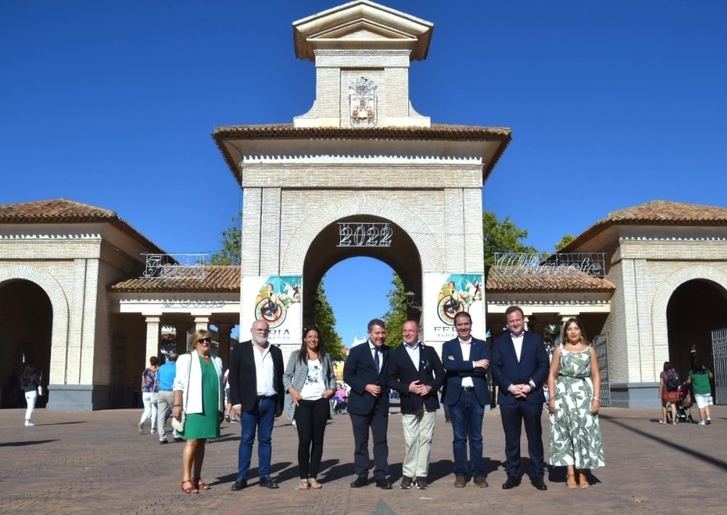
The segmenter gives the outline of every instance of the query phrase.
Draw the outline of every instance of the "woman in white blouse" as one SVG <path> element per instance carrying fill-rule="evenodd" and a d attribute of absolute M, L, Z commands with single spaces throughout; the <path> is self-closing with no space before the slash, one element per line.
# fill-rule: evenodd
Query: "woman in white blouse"
<path fill-rule="evenodd" d="M 320 337 L 320 332 L 317 327 L 311 326 L 304 329 L 304 338 L 299 352 L 293 353 L 290 357 L 283 378 L 284 385 L 289 395 L 287 410 L 290 418 L 295 420 L 299 438 L 298 457 L 300 476 L 299 490 L 305 490 L 309 488 L 320 489 L 321 485 L 317 481 L 322 455 L 325 428 L 331 413 L 330 399 L 335 394 L 336 380 L 333 372 L 331 360 Z"/>

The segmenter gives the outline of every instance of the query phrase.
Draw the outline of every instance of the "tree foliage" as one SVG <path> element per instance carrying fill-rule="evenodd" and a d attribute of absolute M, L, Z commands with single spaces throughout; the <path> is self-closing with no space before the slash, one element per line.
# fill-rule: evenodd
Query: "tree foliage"
<path fill-rule="evenodd" d="M 241 220 L 239 214 L 232 218 L 232 225 L 223 231 L 222 236 L 222 248 L 211 255 L 211 265 L 241 265 Z"/>
<path fill-rule="evenodd" d="M 319 328 L 322 341 L 324 342 L 333 360 L 337 361 L 345 359 L 344 347 L 342 339 L 335 329 L 335 317 L 333 313 L 332 307 L 326 296 L 324 285 L 325 276 L 320 282 L 316 290 L 314 314 L 314 323 Z"/>
<path fill-rule="evenodd" d="M 398 275 L 394 271 L 391 283 L 393 287 L 388 293 L 389 305 L 389 309 L 386 313 L 383 318 L 386 324 L 387 334 L 385 344 L 390 347 L 396 347 L 402 340 L 402 328 L 404 323 L 407 319 L 407 301 L 406 290 L 403 282 Z"/>
<path fill-rule="evenodd" d="M 511 252 L 538 253 L 534 247 L 525 245 L 521 240 L 527 237 L 528 231 L 519 228 L 511 221 L 509 217 L 505 217 L 502 221 L 498 220 L 495 214 L 484 210 L 483 215 L 484 247 L 485 265 L 492 265 L 494 261 L 494 254 L 498 252 Z"/>
<path fill-rule="evenodd" d="M 555 248 L 556 252 L 558 252 L 569 244 L 574 240 L 575 240 L 575 236 L 569 233 L 563 236 L 559 242 L 555 244 Z"/>

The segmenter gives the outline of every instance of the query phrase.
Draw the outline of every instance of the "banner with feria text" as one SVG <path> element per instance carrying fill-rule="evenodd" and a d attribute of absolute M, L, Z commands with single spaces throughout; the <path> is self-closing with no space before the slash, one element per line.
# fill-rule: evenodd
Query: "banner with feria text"
<path fill-rule="evenodd" d="M 302 307 L 302 276 L 245 276 L 242 285 L 243 309 L 241 316 L 240 340 L 247 340 L 249 336 L 249 329 L 256 320 L 264 319 L 268 322 L 270 329 L 269 341 L 274 344 L 281 344 L 301 341 Z"/>
<path fill-rule="evenodd" d="M 473 322 L 472 335 L 484 340 L 486 329 L 484 295 L 484 276 L 480 274 L 456 274 L 424 273 L 423 290 L 424 302 L 423 325 L 425 341 L 444 342 L 457 336 L 454 324 L 454 318 L 457 313 L 464 311 L 469 312 Z"/>

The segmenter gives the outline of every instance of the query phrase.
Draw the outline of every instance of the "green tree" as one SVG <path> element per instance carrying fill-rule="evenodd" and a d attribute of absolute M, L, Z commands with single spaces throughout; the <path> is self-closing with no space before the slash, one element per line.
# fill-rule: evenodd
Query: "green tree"
<path fill-rule="evenodd" d="M 320 330 L 320 335 L 326 346 L 333 360 L 336 361 L 345 359 L 344 348 L 342 339 L 335 329 L 336 320 L 331 306 L 326 295 L 324 285 L 325 276 L 318 285 L 314 301 L 314 323 Z"/>
<path fill-rule="evenodd" d="M 559 242 L 555 244 L 555 248 L 556 252 L 558 252 L 569 244 L 574 240 L 575 240 L 575 236 L 569 233 L 563 236 Z"/>
<path fill-rule="evenodd" d="M 525 245 L 521 240 L 527 237 L 528 231 L 519 228 L 511 221 L 509 217 L 505 217 L 502 221 L 498 220 L 495 214 L 484 210 L 483 215 L 484 247 L 485 265 L 492 265 L 494 261 L 494 254 L 498 252 L 509 252 L 538 253 L 534 247 Z"/>
<path fill-rule="evenodd" d="M 223 231 L 222 236 L 222 248 L 211 255 L 211 265 L 241 265 L 241 220 L 239 214 L 232 218 L 232 225 Z"/>
<path fill-rule="evenodd" d="M 403 325 L 407 318 L 407 301 L 406 290 L 402 280 L 394 271 L 391 283 L 393 287 L 387 294 L 389 301 L 389 309 L 383 317 L 386 324 L 387 334 L 385 344 L 390 347 L 395 347 L 401 342 Z"/>

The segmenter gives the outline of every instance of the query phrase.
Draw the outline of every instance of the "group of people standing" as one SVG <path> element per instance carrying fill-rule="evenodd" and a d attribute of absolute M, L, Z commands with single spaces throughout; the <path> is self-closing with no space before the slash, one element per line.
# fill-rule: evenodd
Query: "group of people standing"
<path fill-rule="evenodd" d="M 481 489 L 488 486 L 483 456 L 482 422 L 489 399 L 488 370 L 499 386 L 498 399 L 506 443 L 506 479 L 503 490 L 519 486 L 523 473 L 520 457 L 520 435 L 524 424 L 532 468 L 530 479 L 537 490 L 546 490 L 541 420 L 546 379 L 549 391 L 548 408 L 551 418 L 550 465 L 567 467 L 567 486 L 589 487 L 587 471 L 605 465 L 598 418 L 600 381 L 596 353 L 586 340 L 582 324 L 574 317 L 564 325 L 564 343 L 549 362 L 541 337 L 525 330 L 523 309 L 512 305 L 506 312 L 508 330 L 491 347 L 471 335 L 472 319 L 465 311 L 454 317 L 457 337 L 443 344 L 441 360 L 435 349 L 420 342 L 418 323 L 409 319 L 402 327 L 402 344 L 391 350 L 385 346 L 386 328 L 384 321 L 375 318 L 368 323 L 368 341 L 351 349 L 344 365 L 344 380 L 350 387 L 347 409 L 352 423 L 355 477 L 350 487 L 359 488 L 369 485 L 369 435 L 373 441 L 373 476 L 376 487 L 389 490 L 387 437 L 390 389 L 400 394 L 405 448 L 400 489 L 426 489 L 439 394 L 448 408 L 452 426 L 455 487 L 464 488 L 469 481 Z M 281 350 L 268 342 L 269 326 L 263 319 L 253 322 L 250 340 L 239 344 L 231 353 L 229 375 L 230 401 L 241 426 L 237 476 L 231 488 L 234 492 L 246 488 L 256 433 L 258 442 L 259 486 L 274 489 L 280 487 L 271 474 L 273 420 L 286 410 L 298 430 L 299 490 L 323 488 L 318 480 L 327 421 L 331 417 L 336 385 L 333 364 L 317 327 L 305 327 L 300 350 L 291 355 L 285 368 Z M 210 488 L 200 477 L 206 440 L 218 437 L 223 414 L 224 386 L 221 361 L 210 354 L 210 335 L 202 329 L 192 336 L 192 351 L 177 360 L 172 416 L 185 424 L 182 434 L 185 439 L 181 490 L 189 494 Z"/>

